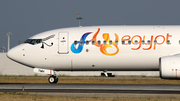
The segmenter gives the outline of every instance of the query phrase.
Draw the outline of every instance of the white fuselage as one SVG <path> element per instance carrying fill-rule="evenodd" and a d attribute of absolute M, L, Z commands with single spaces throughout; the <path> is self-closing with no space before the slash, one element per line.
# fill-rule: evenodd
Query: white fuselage
<path fill-rule="evenodd" d="M 33 36 L 28 39 L 42 39 L 42 42 L 35 44 L 24 43 L 13 48 L 6 55 L 13 60 L 20 63 L 31 67 L 36 68 L 48 69 L 58 71 L 118 71 L 122 70 L 137 71 L 148 71 L 159 70 L 159 57 L 177 54 L 180 52 L 180 46 L 179 42 L 180 34 L 180 26 L 94 26 L 90 27 L 83 27 L 65 28 L 53 30 L 41 33 Z M 73 41 L 77 41 L 77 45 L 71 45 L 75 42 Z M 89 41 L 88 46 L 84 41 Z M 92 45 L 93 40 L 95 41 L 95 45 Z M 104 40 L 106 40 L 106 44 L 103 44 Z M 112 40 L 112 44 L 110 44 L 110 40 Z M 97 44 L 99 40 L 101 43 Z M 131 42 L 128 44 L 128 40 Z M 143 45 L 143 39 L 145 42 Z M 125 42 L 125 44 L 122 43 Z"/>

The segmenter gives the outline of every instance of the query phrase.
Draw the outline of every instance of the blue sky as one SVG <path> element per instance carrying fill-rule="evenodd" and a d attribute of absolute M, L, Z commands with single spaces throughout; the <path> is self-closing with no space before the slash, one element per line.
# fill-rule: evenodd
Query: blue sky
<path fill-rule="evenodd" d="M 68 27 L 78 27 L 78 20 L 75 19 L 79 13 L 83 18 L 81 22 L 81 26 L 104 25 L 180 25 L 180 0 L 0 0 L 0 47 L 5 46 L 7 49 L 7 40 L 6 33 L 10 32 L 12 33 L 11 40 L 11 48 L 17 45 L 19 41 L 23 41 L 31 36 L 36 34 L 42 32 L 54 29 Z"/>

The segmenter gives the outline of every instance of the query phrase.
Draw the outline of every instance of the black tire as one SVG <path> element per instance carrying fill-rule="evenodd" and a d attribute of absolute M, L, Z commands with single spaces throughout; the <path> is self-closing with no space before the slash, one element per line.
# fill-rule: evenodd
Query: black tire
<path fill-rule="evenodd" d="M 55 77 L 55 83 L 59 82 L 58 81 L 58 77 L 56 75 Z"/>
<path fill-rule="evenodd" d="M 53 84 L 58 82 L 58 77 L 57 76 L 53 76 L 53 75 L 48 78 L 49 83 Z"/>

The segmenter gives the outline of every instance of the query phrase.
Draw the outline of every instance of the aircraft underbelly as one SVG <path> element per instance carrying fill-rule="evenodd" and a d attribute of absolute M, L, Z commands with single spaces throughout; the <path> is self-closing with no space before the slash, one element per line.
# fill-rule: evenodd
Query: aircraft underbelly
<path fill-rule="evenodd" d="M 130 56 L 124 55 L 122 55 L 118 57 L 108 57 L 104 56 L 104 57 L 99 56 L 79 57 L 81 56 L 75 57 L 73 57 L 72 63 L 73 67 L 73 71 L 78 71 L 82 70 L 93 71 L 97 70 L 101 71 L 106 70 L 115 71 L 120 70 L 131 71 L 129 70 L 143 71 L 150 70 L 154 71 L 155 70 L 159 70 L 159 59 L 158 57 L 148 56 L 149 57 L 143 56 L 139 56 L 137 59 L 137 56 L 133 56 L 129 55 Z"/>

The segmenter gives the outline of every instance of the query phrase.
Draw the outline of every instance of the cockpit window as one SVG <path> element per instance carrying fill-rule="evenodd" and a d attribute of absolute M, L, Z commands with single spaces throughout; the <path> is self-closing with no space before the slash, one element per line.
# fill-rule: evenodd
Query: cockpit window
<path fill-rule="evenodd" d="M 29 43 L 31 40 L 32 39 L 28 39 L 23 43 Z"/>
<path fill-rule="evenodd" d="M 41 43 L 42 41 L 42 39 L 36 39 L 36 43 Z"/>
<path fill-rule="evenodd" d="M 34 44 L 38 44 L 42 42 L 42 39 L 28 39 L 23 43 L 28 43 L 34 45 Z"/>
<path fill-rule="evenodd" d="M 34 45 L 36 40 L 34 39 L 33 38 L 30 42 L 30 44 L 33 44 Z"/>

